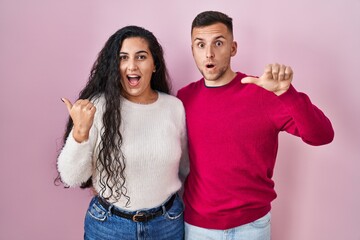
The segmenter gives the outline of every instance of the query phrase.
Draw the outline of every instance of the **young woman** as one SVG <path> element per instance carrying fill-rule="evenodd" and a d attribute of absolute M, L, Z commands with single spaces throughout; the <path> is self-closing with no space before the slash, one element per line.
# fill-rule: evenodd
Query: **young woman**
<path fill-rule="evenodd" d="M 110 37 L 101 51 L 92 68 L 88 83 L 80 93 L 79 98 L 73 105 L 67 98 L 62 98 L 69 112 L 70 116 L 64 138 L 64 146 L 58 158 L 58 172 L 63 183 L 67 186 L 93 187 L 96 194 L 91 201 L 85 219 L 85 239 L 174 239 L 183 239 L 183 204 L 177 193 L 181 187 L 180 177 L 186 173 L 187 158 L 185 116 L 183 105 L 179 100 L 169 94 L 168 76 L 161 46 L 154 35 L 146 29 L 135 26 L 128 26 L 119 30 Z"/>

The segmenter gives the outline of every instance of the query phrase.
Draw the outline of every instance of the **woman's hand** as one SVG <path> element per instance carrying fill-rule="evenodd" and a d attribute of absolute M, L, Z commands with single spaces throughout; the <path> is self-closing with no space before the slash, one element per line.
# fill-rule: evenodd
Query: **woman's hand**
<path fill-rule="evenodd" d="M 73 123 L 73 136 L 76 141 L 80 143 L 86 141 L 89 137 L 89 133 L 93 123 L 94 117 L 96 110 L 95 106 L 88 100 L 86 99 L 81 99 L 77 100 L 73 105 L 68 99 L 65 98 L 60 99 L 64 102 L 68 110 L 69 114 L 72 119 Z"/>

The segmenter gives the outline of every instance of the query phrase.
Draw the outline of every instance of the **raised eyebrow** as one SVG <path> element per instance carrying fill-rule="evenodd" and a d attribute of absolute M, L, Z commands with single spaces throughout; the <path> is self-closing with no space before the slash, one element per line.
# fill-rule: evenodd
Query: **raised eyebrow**
<path fill-rule="evenodd" d="M 217 40 L 222 39 L 226 40 L 226 38 L 222 35 L 220 35 L 214 38 L 216 39 L 213 40 Z M 198 38 L 196 38 L 193 40 L 194 42 L 199 41 L 204 41 L 204 39 L 202 38 L 196 37 Z"/>
<path fill-rule="evenodd" d="M 149 53 L 148 52 L 144 50 L 139 50 L 141 51 L 136 52 L 136 54 L 140 54 L 144 53 L 148 55 Z"/>
<path fill-rule="evenodd" d="M 148 52 L 144 50 L 141 50 L 135 53 L 136 54 L 140 54 L 144 53 L 149 54 Z M 129 55 L 129 53 L 125 52 L 120 52 L 120 55 Z"/>
<path fill-rule="evenodd" d="M 217 40 L 222 39 L 226 40 L 226 38 L 222 35 L 219 36 L 214 39 Z"/>
<path fill-rule="evenodd" d="M 194 41 L 203 41 L 205 39 L 199 38 L 196 38 L 192 41 L 196 42 Z"/>

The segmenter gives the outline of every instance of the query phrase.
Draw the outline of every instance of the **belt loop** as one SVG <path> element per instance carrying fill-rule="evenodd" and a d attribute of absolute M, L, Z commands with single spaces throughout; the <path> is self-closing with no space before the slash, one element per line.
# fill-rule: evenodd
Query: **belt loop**
<path fill-rule="evenodd" d="M 165 215 L 166 211 L 166 208 L 164 203 L 162 206 L 162 213 L 163 211 L 162 215 Z"/>
<path fill-rule="evenodd" d="M 112 212 L 111 211 L 113 207 L 113 204 L 110 204 L 108 211 L 109 216 L 111 217 L 112 216 Z"/>

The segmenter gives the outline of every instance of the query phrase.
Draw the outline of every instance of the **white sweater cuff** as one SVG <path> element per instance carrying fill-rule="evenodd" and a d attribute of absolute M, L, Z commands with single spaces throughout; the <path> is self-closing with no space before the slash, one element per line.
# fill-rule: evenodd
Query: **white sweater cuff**
<path fill-rule="evenodd" d="M 72 131 L 71 131 L 61 152 L 58 158 L 58 170 L 60 174 L 62 181 L 67 185 L 72 187 L 79 186 L 90 178 L 92 174 L 92 160 L 93 148 L 94 144 L 92 143 L 91 138 L 79 144 L 73 137 Z"/>

